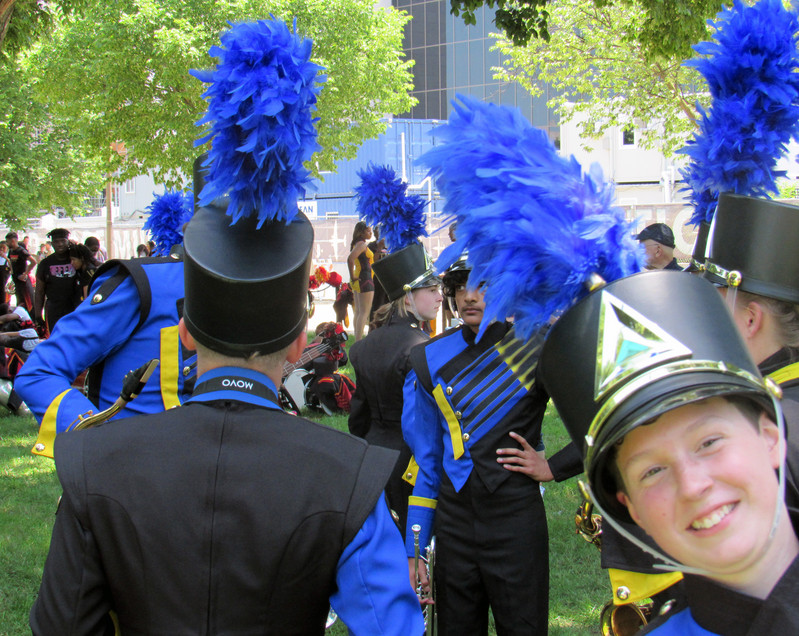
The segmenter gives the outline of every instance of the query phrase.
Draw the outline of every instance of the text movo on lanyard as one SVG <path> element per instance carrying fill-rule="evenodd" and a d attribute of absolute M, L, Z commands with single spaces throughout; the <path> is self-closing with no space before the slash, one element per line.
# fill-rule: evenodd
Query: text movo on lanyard
<path fill-rule="evenodd" d="M 207 379 L 202 378 L 195 388 L 191 400 L 202 401 L 207 401 L 215 399 L 231 399 L 230 392 L 241 394 L 241 401 L 259 404 L 280 410 L 275 393 L 268 387 L 254 379 L 247 377 L 226 374 L 220 376 Z M 271 404 L 261 404 L 262 400 Z"/>

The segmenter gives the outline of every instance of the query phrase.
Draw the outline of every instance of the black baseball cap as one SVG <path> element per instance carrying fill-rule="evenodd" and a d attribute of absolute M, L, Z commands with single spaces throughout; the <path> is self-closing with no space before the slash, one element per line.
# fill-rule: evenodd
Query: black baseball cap
<path fill-rule="evenodd" d="M 672 229 L 664 223 L 655 223 L 648 226 L 633 238 L 639 241 L 650 239 L 668 247 L 673 248 L 675 247 L 675 241 Z"/>

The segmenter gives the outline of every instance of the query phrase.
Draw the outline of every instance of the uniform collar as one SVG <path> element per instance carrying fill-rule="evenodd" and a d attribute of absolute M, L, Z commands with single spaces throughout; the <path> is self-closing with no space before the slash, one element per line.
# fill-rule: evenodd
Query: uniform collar
<path fill-rule="evenodd" d="M 761 362 L 758 366 L 759 371 L 764 376 L 772 372 L 799 361 L 799 349 L 791 347 L 784 347 Z"/>
<path fill-rule="evenodd" d="M 488 326 L 480 340 L 481 345 L 484 343 L 490 346 L 501 340 L 510 328 L 510 323 L 500 321 L 496 321 Z M 464 339 L 469 346 L 474 345 L 477 335 L 471 328 L 464 324 L 461 326 Z"/>
<path fill-rule="evenodd" d="M 204 373 L 198 377 L 190 402 L 207 402 L 219 400 L 233 400 L 259 406 L 280 410 L 277 404 L 277 389 L 273 381 L 265 375 L 254 370 L 237 367 L 226 366 L 213 369 Z"/>
<path fill-rule="evenodd" d="M 409 312 L 404 316 L 400 316 L 398 312 L 394 309 L 386 324 L 389 325 L 402 325 L 406 324 L 413 328 L 421 328 L 420 323 L 414 315 Z"/>

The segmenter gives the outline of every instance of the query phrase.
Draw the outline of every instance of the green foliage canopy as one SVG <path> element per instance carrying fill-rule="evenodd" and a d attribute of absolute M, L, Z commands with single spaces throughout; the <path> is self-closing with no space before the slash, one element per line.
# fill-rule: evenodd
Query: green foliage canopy
<path fill-rule="evenodd" d="M 540 95 L 543 81 L 556 88 L 557 94 L 549 103 L 565 122 L 581 114 L 579 128 L 582 137 L 597 138 L 612 126 L 635 127 L 641 131 L 640 145 L 645 148 L 657 148 L 668 156 L 681 146 L 695 127 L 696 101 L 706 104 L 709 100 L 703 78 L 694 70 L 683 66 L 682 59 L 651 58 L 637 36 L 640 26 L 647 19 L 647 8 L 627 1 L 598 7 L 593 0 L 558 0 L 550 5 L 551 37 L 549 43 L 533 41 L 526 47 L 516 47 L 506 38 L 499 36 L 497 46 L 503 54 L 503 67 L 494 69 L 498 78 L 518 81 L 534 95 Z M 706 30 L 701 39 L 710 39 Z"/>
<path fill-rule="evenodd" d="M 643 53 L 649 59 L 657 57 L 682 59 L 691 55 L 690 46 L 700 40 L 706 29 L 706 20 L 713 17 L 721 8 L 723 0 L 594 0 L 596 8 L 606 8 L 616 4 L 619 8 L 636 7 L 642 11 L 632 38 L 641 45 Z M 557 24 L 558 20 L 552 19 L 560 0 L 450 0 L 451 13 L 462 18 L 466 24 L 476 24 L 475 10 L 483 6 L 490 8 L 496 7 L 495 24 L 508 40 L 518 46 L 523 46 L 536 39 L 550 41 L 550 26 Z"/>
<path fill-rule="evenodd" d="M 409 17 L 394 10 L 375 9 L 373 0 L 235 0 L 228 2 L 205 0 L 122 0 L 112 3 L 96 3 L 82 12 L 63 17 L 52 38 L 33 49 L 27 59 L 28 72 L 36 79 L 37 93 L 55 113 L 69 120 L 107 174 L 119 170 L 120 181 L 151 171 L 157 182 L 179 187 L 203 148 L 192 145 L 204 130 L 195 125 L 207 106 L 201 95 L 206 87 L 187 73 L 191 68 L 210 68 L 216 62 L 206 53 L 229 23 L 267 18 L 271 14 L 290 23 L 296 16 L 298 32 L 314 39 L 313 60 L 324 67 L 329 78 L 318 100 L 319 142 L 324 149 L 314 156 L 312 168 L 315 172 L 333 170 L 338 159 L 353 157 L 363 141 L 385 131 L 384 115 L 408 111 L 413 104 L 410 63 L 402 57 L 402 28 Z M 114 141 L 124 142 L 127 152 L 125 157 L 109 150 Z"/>
<path fill-rule="evenodd" d="M 84 201 L 87 194 L 93 194 L 102 187 L 99 167 L 83 155 L 79 137 L 74 134 L 67 122 L 58 117 L 53 117 L 45 106 L 33 99 L 30 88 L 16 64 L 0 65 L 0 222 L 7 226 L 18 229 L 24 227 L 28 218 L 35 215 L 39 210 L 60 207 L 70 214 L 81 214 L 85 209 Z"/>

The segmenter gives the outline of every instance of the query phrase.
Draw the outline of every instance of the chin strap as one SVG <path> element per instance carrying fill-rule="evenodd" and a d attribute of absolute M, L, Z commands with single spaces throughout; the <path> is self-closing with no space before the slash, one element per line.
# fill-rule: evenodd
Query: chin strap
<path fill-rule="evenodd" d="M 420 322 L 425 320 L 419 313 L 416 306 L 413 293 L 413 289 L 405 292 L 405 296 L 408 302 L 409 307 L 408 308 L 414 317 Z"/>

